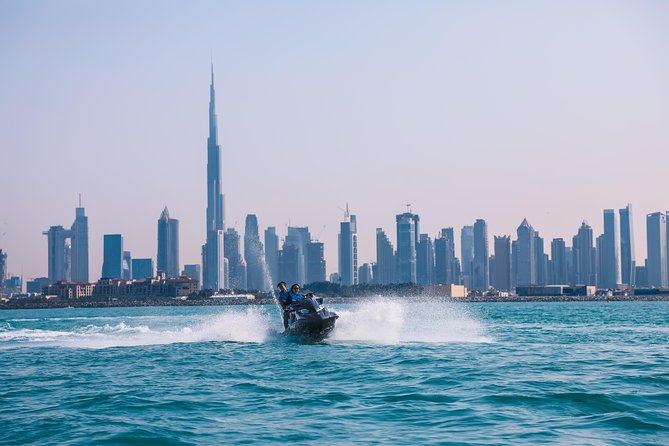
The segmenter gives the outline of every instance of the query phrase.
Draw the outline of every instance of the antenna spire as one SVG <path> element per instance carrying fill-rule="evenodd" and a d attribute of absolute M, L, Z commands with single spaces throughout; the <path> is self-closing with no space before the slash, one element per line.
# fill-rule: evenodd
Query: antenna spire
<path fill-rule="evenodd" d="M 213 86 L 214 78 L 213 59 L 213 49 L 210 49 L 210 58 L 211 74 L 211 78 L 212 84 Z"/>

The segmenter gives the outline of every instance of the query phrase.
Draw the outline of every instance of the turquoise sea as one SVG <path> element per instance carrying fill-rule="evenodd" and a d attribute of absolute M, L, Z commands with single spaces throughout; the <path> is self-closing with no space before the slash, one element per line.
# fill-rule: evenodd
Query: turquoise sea
<path fill-rule="evenodd" d="M 275 306 L 179 307 L 23 310 L 0 311 L 0 444 L 74 444 L 135 444 L 176 445 L 280 443 L 313 444 L 590 444 L 669 444 L 669 302 L 515 303 L 416 303 L 380 298 L 374 302 L 331 306 L 341 315 L 332 337 L 318 345 L 289 341 L 279 336 L 280 322 Z"/>

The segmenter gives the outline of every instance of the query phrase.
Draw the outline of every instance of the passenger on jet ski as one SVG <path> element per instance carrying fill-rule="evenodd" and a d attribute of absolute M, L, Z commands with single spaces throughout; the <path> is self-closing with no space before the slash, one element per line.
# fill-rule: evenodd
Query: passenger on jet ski
<path fill-rule="evenodd" d="M 297 301 L 304 298 L 300 290 L 300 285 L 296 283 L 291 286 L 290 292 L 290 296 L 293 302 Z"/>
<path fill-rule="evenodd" d="M 292 304 L 293 304 L 305 298 L 301 293 L 299 284 L 295 283 L 291 287 L 289 294 L 291 303 L 289 306 L 290 316 L 290 323 L 295 322 L 295 310 Z"/>
<path fill-rule="evenodd" d="M 286 283 L 282 280 L 277 286 L 279 291 L 277 295 L 280 304 L 283 310 L 283 321 L 284 329 L 288 328 L 291 310 L 290 309 L 290 304 L 292 303 L 292 299 L 290 293 L 287 289 Z"/>

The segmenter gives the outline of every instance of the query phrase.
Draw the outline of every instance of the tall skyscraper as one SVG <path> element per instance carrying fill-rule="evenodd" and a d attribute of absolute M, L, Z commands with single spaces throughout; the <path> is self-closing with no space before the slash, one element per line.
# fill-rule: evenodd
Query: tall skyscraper
<path fill-rule="evenodd" d="M 517 247 L 516 258 L 517 263 L 515 271 L 516 280 L 515 282 L 517 286 L 537 285 L 536 274 L 536 251 L 535 231 L 525 218 L 517 229 L 517 243 L 514 245 Z"/>
<path fill-rule="evenodd" d="M 544 240 L 536 230 L 534 234 L 535 248 L 535 256 L 536 284 L 542 286 L 546 286 L 548 279 L 548 257 L 545 253 L 544 244 Z"/>
<path fill-rule="evenodd" d="M 273 287 L 280 281 L 279 276 L 279 238 L 276 232 L 276 227 L 268 227 L 264 233 L 264 238 L 265 256 L 268 272 L 270 276 L 270 281 Z"/>
<path fill-rule="evenodd" d="M 266 280 L 264 270 L 264 249 L 261 241 L 260 241 L 257 217 L 254 213 L 246 216 L 244 239 L 244 257 L 246 261 L 247 269 L 247 285 L 249 290 L 255 290 L 266 291 L 270 289 L 269 280 Z"/>
<path fill-rule="evenodd" d="M 378 277 L 376 279 L 376 283 L 382 285 L 397 283 L 396 275 L 397 273 L 397 264 L 394 251 L 394 248 L 388 237 L 385 233 L 382 228 L 376 228 L 376 253 Z"/>
<path fill-rule="evenodd" d="M 398 283 L 417 283 L 416 247 L 418 243 L 419 223 L 419 216 L 410 212 L 396 215 L 397 233 L 397 250 L 398 272 Z"/>
<path fill-rule="evenodd" d="M 153 259 L 149 258 L 141 258 L 137 259 L 132 259 L 131 262 L 132 280 L 140 280 L 153 277 L 155 276 L 154 265 Z"/>
<path fill-rule="evenodd" d="M 554 238 L 551 243 L 551 252 L 552 274 L 550 283 L 552 284 L 565 285 L 569 283 L 568 268 L 568 261 L 566 245 L 564 239 L 560 238 Z"/>
<path fill-rule="evenodd" d="M 287 235 L 285 239 L 284 244 L 295 246 L 297 250 L 297 279 L 295 283 L 303 284 L 306 283 L 306 267 L 307 245 L 311 240 L 311 236 L 308 227 L 290 227 L 289 225 Z M 280 279 L 289 282 L 285 278 Z"/>
<path fill-rule="evenodd" d="M 360 284 L 369 284 L 374 283 L 373 266 L 368 263 L 364 263 L 359 267 L 359 271 L 358 276 Z"/>
<path fill-rule="evenodd" d="M 157 254 L 157 269 L 166 273 L 168 277 L 178 277 L 180 272 L 179 257 L 179 221 L 175 219 L 170 218 L 168 209 L 166 206 L 161 214 L 157 224 L 157 242 L 158 247 Z"/>
<path fill-rule="evenodd" d="M 7 253 L 0 249 L 0 289 L 2 289 L 7 276 Z"/>
<path fill-rule="evenodd" d="M 635 277 L 636 265 L 634 243 L 633 218 L 632 205 L 628 204 L 625 208 L 619 210 L 620 222 L 620 247 L 621 269 L 621 280 L 624 287 L 634 288 L 635 284 Z"/>
<path fill-rule="evenodd" d="M 304 284 L 304 281 L 300 282 L 299 280 L 299 249 L 298 245 L 289 243 L 285 240 L 279 255 L 279 278 L 287 283 L 289 288 L 294 283 Z"/>
<path fill-rule="evenodd" d="M 48 245 L 48 276 L 50 284 L 60 281 L 71 281 L 70 270 L 70 260 L 66 246 L 66 241 L 70 236 L 70 232 L 59 225 L 60 226 L 51 226 L 48 231 L 43 232 L 43 235 L 47 235 Z"/>
<path fill-rule="evenodd" d="M 324 256 L 324 246 L 323 242 L 311 241 L 307 244 L 307 258 L 306 283 L 326 282 L 326 262 Z"/>
<path fill-rule="evenodd" d="M 344 221 L 340 223 L 340 232 L 338 238 L 339 273 L 342 286 L 358 285 L 357 243 L 357 223 L 356 216 L 350 214 L 347 204 L 346 208 Z"/>
<path fill-rule="evenodd" d="M 500 291 L 511 291 L 511 240 L 510 236 L 494 236 L 495 273 L 494 278 L 494 287 Z"/>
<path fill-rule="evenodd" d="M 603 213 L 604 223 L 604 232 L 603 236 L 600 256 L 601 264 L 600 268 L 602 276 L 600 281 L 603 288 L 616 289 L 621 285 L 620 250 L 620 229 L 617 215 L 614 209 L 605 209 Z"/>
<path fill-rule="evenodd" d="M 576 281 L 575 285 L 596 285 L 597 281 L 597 277 L 595 265 L 595 254 L 596 250 L 593 246 L 593 235 L 592 228 L 584 221 L 578 231 L 577 235 L 573 237 L 572 250 Z"/>
<path fill-rule="evenodd" d="M 104 247 L 103 257 L 102 278 L 123 278 L 123 240 L 121 234 L 105 234 L 104 237 L 103 247 Z"/>
<path fill-rule="evenodd" d="M 484 219 L 477 219 L 474 225 L 474 258 L 472 264 L 473 289 L 484 291 L 488 289 L 490 285 L 489 260 L 489 250 L 487 234 L 487 225 Z"/>
<path fill-rule="evenodd" d="M 463 284 L 469 289 L 472 289 L 472 264 L 474 257 L 474 226 L 464 226 L 461 230 L 461 266 L 463 279 L 462 280 Z"/>
<path fill-rule="evenodd" d="M 241 255 L 240 248 L 240 237 L 235 228 L 229 228 L 225 231 L 224 238 L 224 250 L 228 264 L 228 278 L 229 282 L 227 288 L 247 290 L 247 270 L 246 263 Z"/>
<path fill-rule="evenodd" d="M 667 222 L 665 226 L 666 226 L 667 231 L 666 232 L 666 240 L 667 266 L 667 281 L 669 286 L 669 211 L 666 211 L 665 218 L 666 222 Z"/>
<path fill-rule="evenodd" d="M 80 201 L 79 205 L 76 209 L 75 220 L 70 230 L 66 230 L 61 226 L 51 226 L 49 230 L 44 232 L 48 240 L 48 263 L 49 279 L 53 284 L 57 281 L 65 281 L 88 282 L 89 275 L 88 264 L 88 221 Z"/>
<path fill-rule="evenodd" d="M 75 282 L 81 282 L 88 283 L 89 278 L 88 220 L 85 214 L 85 210 L 81 205 L 81 195 L 79 201 L 79 206 L 75 211 L 75 219 L 70 230 L 71 242 L 71 280 Z"/>
<path fill-rule="evenodd" d="M 132 257 L 130 251 L 123 251 L 122 270 L 122 279 L 128 280 L 132 280 Z"/>
<path fill-rule="evenodd" d="M 435 273 L 434 280 L 436 284 L 453 284 L 457 282 L 457 278 L 455 270 L 455 245 L 453 228 L 443 228 L 440 233 L 439 237 L 435 239 L 434 243 L 435 259 Z"/>
<path fill-rule="evenodd" d="M 217 138 L 217 119 L 215 108 L 214 71 L 212 63 L 211 72 L 211 77 L 209 111 L 209 134 L 207 142 L 207 199 L 206 222 L 206 242 L 202 249 L 203 281 L 203 288 L 217 290 L 225 288 L 224 233 L 225 228 L 224 219 L 224 197 L 221 191 L 221 150 Z"/>
<path fill-rule="evenodd" d="M 659 212 L 647 214 L 646 220 L 647 232 L 647 258 L 646 273 L 648 285 L 652 287 L 665 288 L 669 285 L 669 277 L 667 253 L 667 218 L 666 214 Z"/>
<path fill-rule="evenodd" d="M 428 234 L 420 234 L 416 251 L 417 251 L 416 271 L 417 279 L 417 283 L 421 285 L 430 285 L 434 283 L 435 265 L 435 255 L 434 246 L 432 241 Z"/>

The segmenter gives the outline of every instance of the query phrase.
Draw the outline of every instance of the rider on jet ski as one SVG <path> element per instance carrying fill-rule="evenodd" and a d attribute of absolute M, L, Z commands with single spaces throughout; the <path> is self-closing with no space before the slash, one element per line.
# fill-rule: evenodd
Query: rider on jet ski
<path fill-rule="evenodd" d="M 290 291 L 288 291 L 285 282 L 281 281 L 277 286 L 279 290 L 278 297 L 283 308 L 283 321 L 284 329 L 288 329 L 289 321 L 293 322 L 295 318 L 294 311 L 291 304 L 304 298 L 304 297 L 300 291 L 300 286 L 296 283 L 292 285 Z"/>

